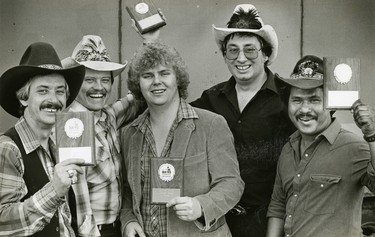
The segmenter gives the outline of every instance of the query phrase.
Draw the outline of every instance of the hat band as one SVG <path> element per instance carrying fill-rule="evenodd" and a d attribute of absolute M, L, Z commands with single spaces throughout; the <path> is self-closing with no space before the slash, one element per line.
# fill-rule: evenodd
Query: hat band
<path fill-rule="evenodd" d="M 63 68 L 57 65 L 51 64 L 45 64 L 41 65 L 38 65 L 38 67 L 43 68 L 55 70 L 59 70 L 63 69 Z"/>
<path fill-rule="evenodd" d="M 289 77 L 292 79 L 310 78 L 313 79 L 323 79 L 323 74 L 317 72 L 315 73 L 313 74 L 315 75 L 307 74 L 293 74 Z"/>

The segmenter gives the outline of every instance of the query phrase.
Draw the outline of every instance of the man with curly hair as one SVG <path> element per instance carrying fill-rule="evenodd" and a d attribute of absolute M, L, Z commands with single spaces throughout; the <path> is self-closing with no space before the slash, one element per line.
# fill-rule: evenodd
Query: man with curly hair
<path fill-rule="evenodd" d="M 230 232 L 225 220 L 225 215 L 240 199 L 244 186 L 239 174 L 238 164 L 232 135 L 223 117 L 205 110 L 195 108 L 186 103 L 189 76 L 184 62 L 176 50 L 159 42 L 154 42 L 145 45 L 137 51 L 129 66 L 128 79 L 128 86 L 136 98 L 143 101 L 148 105 L 146 111 L 121 131 L 121 153 L 124 159 L 124 197 L 121 215 L 122 230 L 125 236 L 152 236 L 199 236 L 204 233 L 214 236 L 231 236 Z M 173 175 L 182 175 L 180 189 L 182 193 L 170 198 L 166 198 L 162 204 L 154 202 L 152 193 L 154 189 L 153 180 L 159 178 L 163 181 L 170 183 L 173 179 Z M 172 175 L 165 177 L 158 171 L 165 165 L 173 164 L 178 160 L 183 161 L 179 165 L 169 167 L 163 172 Z M 152 165 L 161 160 L 162 165 Z"/>

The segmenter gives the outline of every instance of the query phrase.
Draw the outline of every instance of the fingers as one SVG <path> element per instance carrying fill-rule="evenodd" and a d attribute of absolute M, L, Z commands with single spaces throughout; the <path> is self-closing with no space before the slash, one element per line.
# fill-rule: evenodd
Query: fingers
<path fill-rule="evenodd" d="M 187 221 L 193 221 L 200 217 L 202 214 L 201 206 L 198 200 L 194 198 L 188 197 L 176 197 L 178 198 L 174 198 L 167 203 L 166 207 L 171 207 L 176 211 L 176 215 L 182 220 Z"/>
<path fill-rule="evenodd" d="M 130 222 L 130 223 L 126 225 L 125 230 L 125 236 L 129 237 L 133 237 L 137 236 L 142 237 L 146 237 L 146 236 L 143 231 L 139 223 L 135 222 Z"/>

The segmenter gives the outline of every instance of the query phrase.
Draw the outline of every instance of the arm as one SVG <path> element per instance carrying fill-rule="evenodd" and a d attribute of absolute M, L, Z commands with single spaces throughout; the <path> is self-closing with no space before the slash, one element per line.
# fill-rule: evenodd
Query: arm
<path fill-rule="evenodd" d="M 244 188 L 244 183 L 240 177 L 239 168 L 234 144 L 233 137 L 225 120 L 222 116 L 216 116 L 210 125 L 207 136 L 207 147 L 208 171 L 211 179 L 209 192 L 195 197 L 201 206 L 205 225 L 205 230 L 210 229 L 220 217 L 224 216 L 240 199 Z"/>
<path fill-rule="evenodd" d="M 355 101 L 352 106 L 353 117 L 356 124 L 361 130 L 363 134 L 365 139 L 368 143 L 370 151 L 370 162 L 368 162 L 367 172 L 369 180 L 364 182 L 372 192 L 375 192 L 375 111 L 367 105 L 363 103 L 359 100 Z"/>
<path fill-rule="evenodd" d="M 31 235 L 38 231 L 43 229 L 46 224 L 48 224 L 59 206 L 65 202 L 65 190 L 68 191 L 70 186 L 70 179 L 66 169 L 61 173 L 62 169 L 55 174 L 54 181 L 48 182 L 44 187 L 29 198 L 25 200 L 21 199 L 28 193 L 23 178 L 24 170 L 20 151 L 13 141 L 5 136 L 0 137 L 0 216 L 0 236 L 9 236 L 13 235 L 22 236 L 26 236 Z M 68 169 L 74 169 L 71 165 Z M 66 176 L 61 177 L 60 175 Z"/>
<path fill-rule="evenodd" d="M 283 232 L 284 220 L 279 218 L 273 217 L 269 218 L 268 220 L 267 235 L 265 236 L 270 237 L 281 237 L 283 236 Z"/>
<path fill-rule="evenodd" d="M 126 96 L 119 99 L 113 103 L 110 107 L 112 108 L 114 115 L 116 119 L 116 123 L 117 129 L 125 125 L 135 119 L 143 110 L 140 102 L 134 99 L 132 94 L 127 94 Z"/>

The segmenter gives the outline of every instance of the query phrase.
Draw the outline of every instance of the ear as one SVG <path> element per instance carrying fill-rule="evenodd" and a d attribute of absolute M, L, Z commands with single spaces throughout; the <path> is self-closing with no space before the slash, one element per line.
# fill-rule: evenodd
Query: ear
<path fill-rule="evenodd" d="M 19 100 L 22 106 L 27 107 L 28 105 L 27 101 L 23 100 Z"/>

